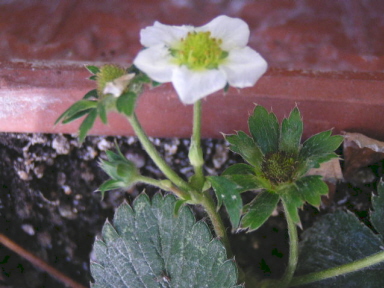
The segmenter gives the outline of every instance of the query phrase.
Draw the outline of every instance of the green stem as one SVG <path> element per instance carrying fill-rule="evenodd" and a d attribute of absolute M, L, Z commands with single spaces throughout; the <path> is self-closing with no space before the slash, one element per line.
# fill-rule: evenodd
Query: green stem
<path fill-rule="evenodd" d="M 289 286 L 290 287 L 302 285 L 322 280 L 342 275 L 360 270 L 379 263 L 384 261 L 384 251 L 375 254 L 359 260 L 339 266 L 335 267 L 325 270 L 308 274 L 306 275 L 295 277 L 292 280 Z"/>
<path fill-rule="evenodd" d="M 201 196 L 199 200 L 200 203 L 204 208 L 208 215 L 210 219 L 217 237 L 219 237 L 221 240 L 226 249 L 228 258 L 232 258 L 233 256 L 232 249 L 231 249 L 229 240 L 226 231 L 226 229 L 222 220 L 216 208 L 216 206 L 211 196 L 208 192 L 204 192 L 206 193 L 200 194 Z"/>
<path fill-rule="evenodd" d="M 279 288 L 280 287 L 288 287 L 288 286 L 292 279 L 297 266 L 298 260 L 298 240 L 297 227 L 290 215 L 286 204 L 285 201 L 282 201 L 284 209 L 285 215 L 287 221 L 289 238 L 289 256 L 288 265 L 282 279 L 281 280 Z"/>
<path fill-rule="evenodd" d="M 137 177 L 137 182 L 139 182 L 157 187 L 165 191 L 169 191 L 176 195 L 177 196 L 182 199 L 187 199 L 185 198 L 190 196 L 189 195 L 179 189 L 172 184 L 171 181 L 167 180 L 158 180 L 148 177 L 141 175 Z"/>
<path fill-rule="evenodd" d="M 191 144 L 189 152 L 189 158 L 191 163 L 194 168 L 196 180 L 197 187 L 203 187 L 203 185 L 205 180 L 203 172 L 203 167 L 204 163 L 203 154 L 201 146 L 201 128 L 202 104 L 201 100 L 194 103 L 193 122 L 193 131 L 191 140 Z"/>
<path fill-rule="evenodd" d="M 171 169 L 155 148 L 144 131 L 138 120 L 136 114 L 135 116 L 135 112 L 132 116 L 128 117 L 128 119 L 131 125 L 145 150 L 158 167 L 164 174 L 164 175 L 183 191 L 184 195 L 183 199 L 189 199 L 189 193 L 193 188 Z"/>

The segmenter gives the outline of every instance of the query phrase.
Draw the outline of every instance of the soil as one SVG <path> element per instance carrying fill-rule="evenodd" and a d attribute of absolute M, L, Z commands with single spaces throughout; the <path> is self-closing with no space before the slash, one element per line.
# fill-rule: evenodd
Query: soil
<path fill-rule="evenodd" d="M 114 148 L 116 142 L 125 156 L 135 162 L 143 175 L 161 178 L 162 174 L 146 155 L 135 137 L 113 137 L 89 136 L 81 146 L 75 137 L 70 135 L 30 134 L 20 134 L 0 133 L 0 140 L 0 227 L 0 231 L 12 240 L 81 284 L 88 286 L 91 280 L 89 265 L 94 238 L 99 234 L 106 219 L 112 219 L 115 208 L 124 200 L 130 201 L 144 190 L 151 195 L 159 191 L 153 187 L 135 186 L 127 191 L 119 190 L 107 192 L 103 201 L 96 189 L 109 177 L 98 167 L 98 159 L 105 157 L 105 150 Z M 287 259 L 287 237 L 285 221 L 282 213 L 277 212 L 258 231 L 251 233 L 240 233 L 230 236 L 238 264 L 261 277 L 280 277 Z M 337 187 L 336 192 L 332 193 L 320 210 L 307 206 L 301 212 L 303 228 L 308 228 L 319 215 L 341 208 L 353 211 L 364 221 L 369 224 L 368 215 L 371 194 L 375 189 L 374 183 L 382 173 L 382 164 L 378 163 L 372 166 L 370 176 L 371 182 L 361 181 L 353 186 L 348 183 L 340 183 Z M 27 261 L 8 249 L 0 245 L 0 287 L 14 288 L 43 287 L 67 287 L 48 274 L 36 268 Z M 170 165 L 184 178 L 190 177 L 193 172 L 189 166 L 187 155 L 189 139 L 151 139 Z M 228 166 L 241 161 L 240 157 L 231 153 L 223 140 L 207 139 L 203 143 L 207 174 L 218 175 Z M 197 218 L 205 217 L 201 210 L 195 209 Z M 247 193 L 243 197 L 246 202 Z"/>

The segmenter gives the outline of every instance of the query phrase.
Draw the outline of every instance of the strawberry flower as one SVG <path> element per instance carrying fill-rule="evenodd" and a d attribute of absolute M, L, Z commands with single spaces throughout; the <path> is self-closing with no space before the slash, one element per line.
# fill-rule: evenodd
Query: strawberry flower
<path fill-rule="evenodd" d="M 267 63 L 257 52 L 247 46 L 250 33 L 248 25 L 241 19 L 224 16 L 218 16 L 206 25 L 200 27 L 186 26 L 175 26 L 165 25 L 157 22 L 141 31 L 141 44 L 147 48 L 141 51 L 134 60 L 135 65 L 155 81 L 162 83 L 171 82 L 183 103 L 191 104 L 204 97 L 223 88 L 228 84 L 237 88 L 252 87 L 267 69 Z"/>

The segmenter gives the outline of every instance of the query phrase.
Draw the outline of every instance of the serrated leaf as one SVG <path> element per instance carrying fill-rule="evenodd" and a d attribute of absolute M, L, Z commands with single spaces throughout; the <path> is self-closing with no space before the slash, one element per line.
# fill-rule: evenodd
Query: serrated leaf
<path fill-rule="evenodd" d="M 245 175 L 240 174 L 236 174 L 234 175 L 221 175 L 224 177 L 228 179 L 232 182 L 236 184 L 237 184 L 238 188 L 237 189 L 239 193 L 255 190 L 262 189 L 267 189 L 271 188 L 270 182 L 264 178 L 260 177 L 256 175 L 244 174 Z"/>
<path fill-rule="evenodd" d="M 254 166 L 256 171 L 260 171 L 263 158 L 263 154 L 252 138 L 245 133 L 240 131 L 235 135 L 229 135 L 224 138 L 231 144 L 229 148 L 234 152 L 240 154 L 244 159 L 246 161 L 253 166 Z"/>
<path fill-rule="evenodd" d="M 96 101 L 86 100 L 82 100 L 78 101 L 72 105 L 62 114 L 59 117 L 55 122 L 55 125 L 61 121 L 61 120 L 65 120 L 64 121 L 68 118 L 70 118 L 74 115 L 82 111 L 91 109 L 97 107 L 97 103 Z"/>
<path fill-rule="evenodd" d="M 86 136 L 89 131 L 93 126 L 96 119 L 97 115 L 98 114 L 96 109 L 93 109 L 84 120 L 80 126 L 79 129 L 79 141 L 81 144 L 84 140 Z"/>
<path fill-rule="evenodd" d="M 301 138 L 303 131 L 303 122 L 298 108 L 296 106 L 291 112 L 289 118 L 285 118 L 282 122 L 280 139 L 279 144 L 279 150 L 289 153 L 294 153 L 292 154 L 297 155 L 300 147 Z"/>
<path fill-rule="evenodd" d="M 242 210 L 242 206 L 243 206 L 241 197 L 238 188 L 239 188 L 237 184 L 224 177 L 218 176 L 209 176 L 208 179 L 211 183 L 214 190 L 216 194 L 218 202 L 218 207 L 220 207 L 223 202 L 226 209 L 230 219 L 233 229 L 235 229 L 239 226 L 240 218 Z"/>
<path fill-rule="evenodd" d="M 326 183 L 322 180 L 322 176 L 318 175 L 313 175 L 309 176 L 306 176 L 299 179 L 295 184 L 301 199 L 316 207 L 319 207 L 321 203 L 321 195 L 326 195 L 328 192 L 328 187 Z"/>
<path fill-rule="evenodd" d="M 98 89 L 94 89 L 86 93 L 83 97 L 83 99 L 88 99 L 93 98 L 98 99 L 99 96 L 97 90 Z"/>
<path fill-rule="evenodd" d="M 100 70 L 97 66 L 91 65 L 85 65 L 85 67 L 90 73 L 95 74 L 99 73 L 100 71 Z"/>
<path fill-rule="evenodd" d="M 334 267 L 367 257 L 376 253 L 382 250 L 383 242 L 367 227 L 360 222 L 355 215 L 349 212 L 338 211 L 334 213 L 325 215 L 310 228 L 303 232 L 300 247 L 300 251 L 298 268 L 296 274 L 302 275 L 323 270 Z M 360 271 L 337 277 L 317 282 L 300 287 L 312 288 L 339 287 L 384 287 L 384 263 L 380 263 Z"/>
<path fill-rule="evenodd" d="M 249 232 L 253 231 L 261 227 L 270 216 L 274 210 L 279 200 L 279 195 L 275 193 L 267 192 L 269 191 L 264 191 L 259 193 L 252 202 L 244 206 L 244 211 L 245 215 L 243 217 L 241 221 L 241 228 L 248 229 Z"/>
<path fill-rule="evenodd" d="M 372 204 L 373 210 L 371 213 L 371 221 L 376 230 L 381 234 L 382 239 L 384 239 L 384 187 L 384 183 L 382 179 L 378 184 L 377 191 L 378 189 L 378 196 L 373 196 L 372 199 Z"/>
<path fill-rule="evenodd" d="M 79 118 L 80 118 L 85 115 L 89 114 L 94 108 L 90 109 L 84 110 L 78 112 L 74 114 L 70 117 L 65 118 L 62 122 L 62 124 L 66 124 L 71 122 Z"/>
<path fill-rule="evenodd" d="M 124 92 L 117 100 L 116 103 L 116 107 L 119 112 L 124 114 L 128 116 L 132 116 L 132 114 L 133 114 L 138 96 L 136 93 L 129 91 L 128 92 Z"/>
<path fill-rule="evenodd" d="M 177 217 L 173 213 L 176 200 L 172 195 L 163 197 L 158 194 L 153 197 L 152 204 L 147 195 L 142 194 L 134 201 L 132 209 L 128 204 L 124 203 L 117 209 L 113 223 L 103 230 L 104 241 L 96 240 L 94 247 L 96 261 L 91 263 L 91 271 L 95 282 L 92 287 L 146 288 L 179 287 L 206 287 L 215 288 L 236 287 L 237 277 L 236 266 L 232 260 L 226 260 L 226 252 L 221 242 L 217 239 L 212 240 L 209 228 L 204 222 L 196 222 L 190 209 L 186 206 L 181 209 Z"/>
<path fill-rule="evenodd" d="M 259 146 L 261 150 L 264 155 L 278 150 L 279 136 L 280 133 L 279 124 L 275 114 L 268 112 L 264 107 L 260 106 L 256 106 L 255 110 L 248 120 L 249 129 L 255 143 Z"/>

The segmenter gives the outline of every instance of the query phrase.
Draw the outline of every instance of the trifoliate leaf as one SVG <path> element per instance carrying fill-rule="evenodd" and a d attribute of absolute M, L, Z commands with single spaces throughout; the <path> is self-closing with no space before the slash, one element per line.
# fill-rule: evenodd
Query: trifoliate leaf
<path fill-rule="evenodd" d="M 376 230 L 380 233 L 383 240 L 384 240 L 384 220 L 383 222 L 384 216 L 384 182 L 381 180 L 378 184 L 377 191 L 378 189 L 378 196 L 373 196 L 372 198 L 372 202 L 373 210 L 371 213 L 371 221 Z"/>
<path fill-rule="evenodd" d="M 291 112 L 289 118 L 285 118 L 282 122 L 280 138 L 279 145 L 279 150 L 295 155 L 297 155 L 300 147 L 301 138 L 303 130 L 303 122 L 298 108 L 296 106 Z"/>
<path fill-rule="evenodd" d="M 269 112 L 263 107 L 257 105 L 253 113 L 250 117 L 248 123 L 250 132 L 256 144 L 260 147 L 263 154 L 265 155 L 278 150 L 279 136 L 280 133 L 279 128 L 279 124 L 275 114 Z"/>
<path fill-rule="evenodd" d="M 323 270 L 334 267 L 367 257 L 376 253 L 382 250 L 383 242 L 366 226 L 361 223 L 352 213 L 348 212 L 337 211 L 337 212 L 323 216 L 320 220 L 302 234 L 302 241 L 300 244 L 299 262 L 296 275 L 302 275 Z M 375 265 L 360 271 L 329 279 L 320 281 L 300 287 L 313 288 L 346 287 L 384 287 L 384 262 Z"/>
<path fill-rule="evenodd" d="M 97 102 L 96 101 L 88 100 L 81 100 L 76 102 L 72 105 L 62 114 L 59 117 L 55 122 L 55 125 L 61 121 L 62 120 L 67 122 L 65 123 L 68 123 L 67 119 L 72 117 L 80 112 L 94 108 L 98 107 L 97 106 Z M 75 118 L 76 119 L 79 117 Z"/>
<path fill-rule="evenodd" d="M 207 179 L 211 182 L 217 197 L 218 203 L 219 208 L 223 202 L 226 209 L 233 228 L 234 230 L 238 227 L 242 210 L 242 206 L 243 206 L 241 197 L 238 188 L 239 188 L 237 184 L 224 177 L 218 176 L 211 176 Z"/>
<path fill-rule="evenodd" d="M 234 135 L 229 135 L 224 138 L 231 144 L 229 148 L 234 152 L 240 154 L 244 159 L 246 161 L 250 164 L 255 167 L 255 171 L 257 172 L 261 170 L 261 166 L 263 158 L 263 154 L 260 149 L 255 143 L 252 138 L 245 133 L 241 131 Z"/>
<path fill-rule="evenodd" d="M 132 116 L 132 114 L 133 114 L 138 96 L 136 93 L 129 91 L 128 92 L 124 92 L 117 100 L 116 103 L 116 107 L 119 112 L 124 114 L 128 116 Z"/>
<path fill-rule="evenodd" d="M 79 141 L 81 144 L 84 140 L 86 136 L 89 131 L 93 126 L 98 114 L 96 109 L 93 109 L 84 120 L 80 126 L 79 129 Z"/>
<path fill-rule="evenodd" d="M 241 221 L 241 228 L 248 229 L 249 233 L 250 232 L 257 229 L 265 223 L 265 222 L 270 216 L 274 210 L 279 200 L 279 194 L 273 193 L 266 191 L 262 191 L 264 192 L 259 193 L 252 202 L 244 206 L 244 215 Z"/>
<path fill-rule="evenodd" d="M 231 260 L 226 260 L 226 250 L 218 239 L 213 240 L 208 227 L 204 222 L 195 222 L 193 214 L 189 208 L 185 206 L 180 210 L 178 216 L 174 215 L 175 198 L 171 195 L 163 197 L 158 194 L 153 197 L 152 204 L 146 195 L 142 194 L 134 201 L 132 209 L 127 203 L 122 204 L 116 211 L 113 225 L 107 222 L 104 226 L 102 233 L 103 240 L 96 240 L 94 247 L 96 261 L 91 263 L 91 271 L 95 282 L 91 287 L 146 288 L 181 287 L 208 287 L 212 288 L 241 287 L 236 285 L 237 279 L 237 273 L 235 263 Z"/>

